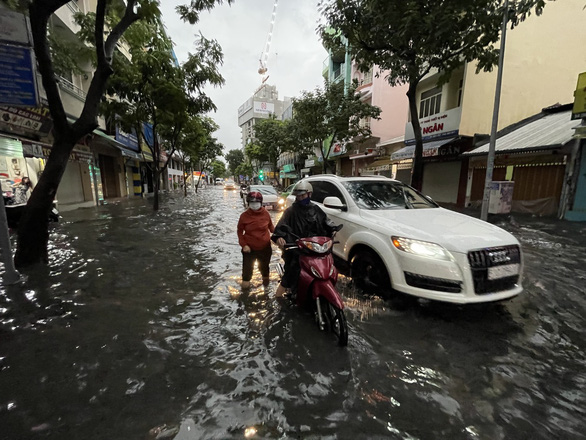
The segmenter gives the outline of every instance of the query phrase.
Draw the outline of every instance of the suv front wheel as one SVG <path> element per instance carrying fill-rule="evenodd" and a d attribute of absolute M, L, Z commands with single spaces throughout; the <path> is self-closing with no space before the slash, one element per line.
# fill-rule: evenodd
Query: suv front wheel
<path fill-rule="evenodd" d="M 391 290 L 390 278 L 383 262 L 373 251 L 365 250 L 359 250 L 353 257 L 351 261 L 351 276 L 356 286 L 365 292 L 374 293 L 387 292 Z"/>

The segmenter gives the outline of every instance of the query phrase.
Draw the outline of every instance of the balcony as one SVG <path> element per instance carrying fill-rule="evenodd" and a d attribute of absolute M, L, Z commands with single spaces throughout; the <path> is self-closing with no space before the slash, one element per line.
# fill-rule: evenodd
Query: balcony
<path fill-rule="evenodd" d="M 80 88 L 75 85 L 70 81 L 62 77 L 57 77 L 57 79 L 61 93 L 61 98 L 65 109 L 67 113 L 73 116 L 78 116 L 80 115 L 84 105 L 86 97 L 86 93 Z"/>
<path fill-rule="evenodd" d="M 77 13 L 82 12 L 81 10 L 75 1 L 70 1 L 65 5 L 57 10 L 55 13 L 55 15 L 61 23 L 54 23 L 58 27 L 63 27 L 68 29 L 72 34 L 76 34 L 80 29 L 80 28 L 75 21 L 74 16 Z"/>

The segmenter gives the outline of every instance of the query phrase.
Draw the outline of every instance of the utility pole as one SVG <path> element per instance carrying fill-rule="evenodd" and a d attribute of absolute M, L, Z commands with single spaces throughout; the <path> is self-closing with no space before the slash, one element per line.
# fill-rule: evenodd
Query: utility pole
<path fill-rule="evenodd" d="M 483 199 L 481 211 L 481 220 L 487 221 L 490 195 L 490 190 L 492 182 L 495 156 L 496 134 L 497 134 L 500 100 L 502 81 L 502 76 L 504 65 L 504 58 L 506 37 L 506 33 L 508 18 L 508 0 L 505 0 L 503 19 L 501 33 L 501 41 L 498 66 L 494 105 L 491 131 L 487 161 L 486 175 L 484 189 Z"/>

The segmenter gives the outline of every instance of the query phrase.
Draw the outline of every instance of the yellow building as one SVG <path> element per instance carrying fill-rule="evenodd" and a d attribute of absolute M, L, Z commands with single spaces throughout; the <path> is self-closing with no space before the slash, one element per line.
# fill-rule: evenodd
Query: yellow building
<path fill-rule="evenodd" d="M 440 202 L 464 204 L 476 203 L 478 181 L 484 183 L 486 164 L 486 153 L 474 156 L 459 156 L 464 152 L 473 150 L 487 141 L 491 129 L 497 71 L 476 73 L 476 63 L 472 62 L 455 71 L 448 83 L 437 88 L 438 71 L 427 76 L 418 87 L 419 114 L 424 138 L 424 169 L 423 192 Z M 583 24 L 586 20 L 586 11 L 582 0 L 566 0 L 547 3 L 541 16 L 533 15 L 513 29 L 507 32 L 498 129 L 514 130 L 516 124 L 530 122 L 528 118 L 539 115 L 542 109 L 572 102 L 578 73 L 586 71 L 586 32 Z M 544 195 L 558 203 L 560 199 L 567 165 L 568 145 L 540 145 L 538 141 L 533 145 L 527 145 L 512 155 L 506 152 L 497 154 L 495 174 L 502 178 L 516 180 L 513 198 L 519 207 L 526 201 L 536 200 Z M 413 158 L 414 137 L 410 121 L 405 130 L 405 147 L 392 155 L 393 162 L 400 165 Z M 552 177 L 547 191 L 532 191 L 531 181 L 539 180 L 543 174 Z M 525 191 L 521 195 L 517 189 L 524 187 Z"/>

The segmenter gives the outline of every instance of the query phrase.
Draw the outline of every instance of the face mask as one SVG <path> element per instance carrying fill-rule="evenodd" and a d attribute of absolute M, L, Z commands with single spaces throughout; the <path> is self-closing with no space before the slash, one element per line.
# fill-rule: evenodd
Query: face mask
<path fill-rule="evenodd" d="M 250 202 L 248 207 L 254 211 L 260 210 L 259 209 L 261 208 L 261 203 L 259 202 Z"/>
<path fill-rule="evenodd" d="M 308 197 L 303 199 L 299 201 L 298 202 L 298 203 L 304 206 L 307 206 L 310 202 L 312 200 Z"/>

